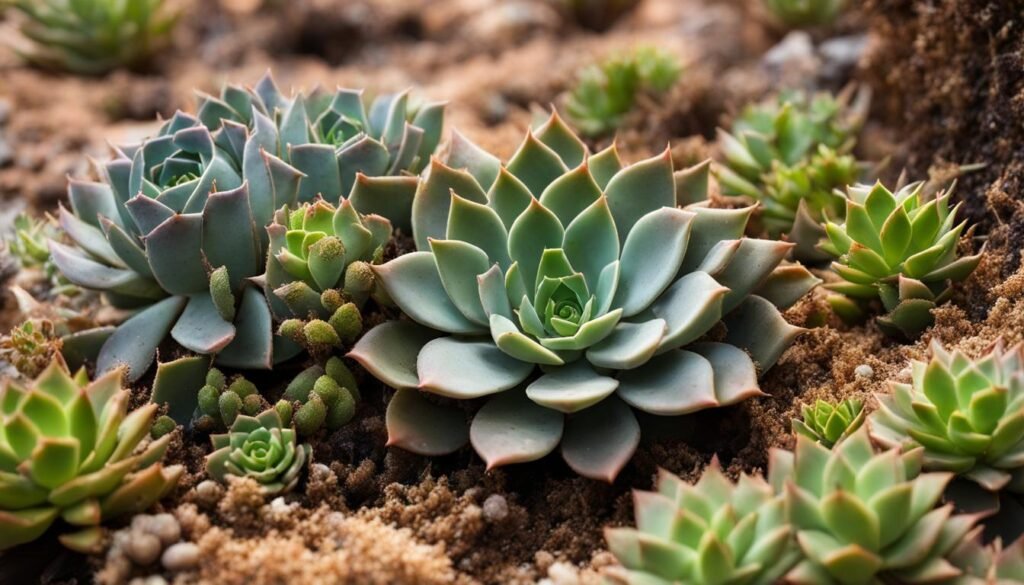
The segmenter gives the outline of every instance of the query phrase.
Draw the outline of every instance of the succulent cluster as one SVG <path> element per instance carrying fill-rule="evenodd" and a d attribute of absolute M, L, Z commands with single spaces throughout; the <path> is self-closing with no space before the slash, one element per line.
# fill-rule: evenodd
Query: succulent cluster
<path fill-rule="evenodd" d="M 380 214 L 406 233 L 410 231 L 410 207 L 418 182 L 414 176 L 423 170 L 440 141 L 444 118 L 444 102 L 417 102 L 408 92 L 379 95 L 366 107 L 361 90 L 339 89 L 332 93 L 317 88 L 309 94 L 283 95 L 268 72 L 252 89 L 226 84 L 218 97 L 202 94 L 197 116 L 210 130 L 216 130 L 226 120 L 243 124 L 251 130 L 259 147 L 287 162 L 305 176 L 299 187 L 298 201 L 310 201 L 319 194 L 332 203 L 348 197 L 361 214 Z"/>
<path fill-rule="evenodd" d="M 638 585 L 661 583 L 685 583 L 693 585 L 746 584 L 768 585 L 776 582 L 800 560 L 800 552 L 792 545 L 793 529 L 787 517 L 783 501 L 762 478 L 743 475 L 736 484 L 724 477 L 715 459 L 704 473 L 694 486 L 663 470 L 659 473 L 656 492 L 633 492 L 637 528 L 612 528 L 605 531 L 609 549 L 624 567 L 609 570 L 606 575 L 611 583 Z"/>
<path fill-rule="evenodd" d="M 60 231 L 52 217 L 36 218 L 26 213 L 22 213 L 15 218 L 13 224 L 14 231 L 10 238 L 5 239 L 5 245 L 7 250 L 23 269 L 38 269 L 49 280 L 52 295 L 73 296 L 79 292 L 77 288 L 69 283 L 58 271 L 50 256 L 48 245 L 48 240 L 61 237 Z"/>
<path fill-rule="evenodd" d="M 306 437 L 314 434 L 322 428 L 332 431 L 341 428 L 354 417 L 356 406 L 361 397 L 354 375 L 341 359 L 332 356 L 324 366 L 314 365 L 304 370 L 292 380 L 285 390 L 282 400 L 275 406 L 283 420 L 293 422 L 300 436 Z"/>
<path fill-rule="evenodd" d="M 878 394 L 879 409 L 869 418 L 872 436 L 878 443 L 894 448 L 922 447 L 924 469 L 948 471 L 964 476 L 990 491 L 1006 490 L 1024 494 L 1024 349 L 1019 345 L 1007 349 L 999 342 L 980 359 L 972 360 L 958 350 L 949 353 L 936 342 L 931 346 L 932 356 L 928 362 L 913 361 L 912 366 L 912 383 L 891 383 L 891 394 Z"/>
<path fill-rule="evenodd" d="M 625 167 L 613 147 L 593 155 L 556 115 L 535 132 L 531 132 L 506 165 L 460 136 L 454 139 L 447 162 L 435 161 L 413 204 L 413 230 L 418 250 L 373 268 L 381 287 L 412 321 L 387 321 L 365 334 L 349 354 L 382 381 L 399 390 L 387 408 L 389 443 L 424 455 L 452 452 L 469 441 L 490 466 L 538 459 L 561 445 L 562 457 L 582 476 L 611 480 L 635 451 L 641 429 L 630 407 L 658 415 L 680 415 L 761 395 L 756 376 L 771 367 L 801 330 L 786 323 L 779 313 L 819 282 L 803 268 L 782 263 L 792 244 L 742 237 L 751 209 L 677 208 L 680 199 L 697 185 L 706 185 L 706 177 L 687 170 L 674 172 L 669 152 Z M 463 400 L 489 397 L 466 431 L 462 411 L 426 400 L 425 393 Z"/>
<path fill-rule="evenodd" d="M 861 166 L 850 154 L 866 116 L 871 94 L 865 87 L 855 93 L 851 88 L 836 96 L 822 92 L 811 97 L 799 92 L 788 92 L 764 104 L 749 106 L 736 120 L 730 133 L 719 128 L 718 141 L 724 161 L 715 170 L 724 195 L 750 197 L 761 203 L 764 228 L 774 239 L 784 235 L 795 244 L 794 257 L 805 261 L 821 261 L 829 258 L 816 247 L 825 234 L 822 225 L 827 219 L 842 219 L 845 209 L 845 199 L 834 191 L 856 182 L 860 178 Z"/>
<path fill-rule="evenodd" d="M 1013 585 L 1024 582 L 1024 539 L 1019 539 L 1009 546 L 1004 548 L 1000 539 L 996 539 L 991 545 L 985 546 L 982 541 L 980 529 L 971 538 L 957 547 L 950 555 L 950 560 L 963 574 L 943 582 L 946 585 Z"/>
<path fill-rule="evenodd" d="M 865 305 L 874 299 L 879 299 L 887 314 L 877 319 L 878 326 L 889 335 L 914 338 L 933 323 L 932 308 L 948 299 L 952 292 L 951 283 L 964 280 L 974 271 L 981 259 L 981 253 L 958 258 L 957 244 L 966 222 L 955 224 L 957 207 L 950 208 L 950 189 L 930 199 L 925 194 L 921 183 L 907 185 L 893 192 L 880 183 L 871 186 L 858 185 L 848 188 L 845 223 L 827 222 L 826 229 L 828 240 L 819 247 L 837 259 L 831 267 L 844 281 L 825 284 L 826 288 L 839 294 L 830 295 L 829 301 L 836 313 L 846 320 L 859 320 L 865 313 Z"/>
<path fill-rule="evenodd" d="M 9 363 L 22 375 L 28 378 L 34 378 L 44 371 L 60 352 L 62 345 L 60 336 L 56 334 L 55 326 L 51 321 L 44 319 L 28 319 L 12 328 L 8 334 L 0 337 L 0 359 Z"/>
<path fill-rule="evenodd" d="M 146 443 L 157 406 L 151 404 L 128 413 L 129 391 L 121 387 L 121 371 L 110 372 L 90 383 L 83 369 L 72 377 L 59 357 L 27 387 L 7 380 L 0 389 L 0 550 L 37 539 L 59 518 L 78 530 L 61 536 L 61 541 L 71 549 L 93 551 L 101 539 L 100 523 L 107 519 L 144 510 L 174 487 L 184 470 L 179 466 L 164 467 L 160 462 L 169 444 L 170 436 Z"/>
<path fill-rule="evenodd" d="M 862 427 L 831 450 L 799 434 L 795 452 L 775 450 L 771 454 L 769 481 L 777 493 L 784 495 L 789 523 L 793 525 L 802 559 L 786 576 L 786 582 L 802 585 L 866 585 L 878 583 L 933 583 L 958 576 L 961 572 L 948 561 L 952 551 L 969 537 L 977 516 L 952 515 L 952 506 L 935 507 L 952 475 L 947 473 L 921 473 L 922 449 L 914 449 L 901 454 L 898 448 L 875 454 L 866 429 Z"/>
<path fill-rule="evenodd" d="M 16 48 L 25 60 L 39 67 L 88 75 L 102 74 L 120 67 L 136 67 L 146 64 L 167 42 L 177 17 L 165 9 L 163 0 L 13 0 L 9 4 L 25 15 L 19 31 L 26 42 Z"/>
<path fill-rule="evenodd" d="M 239 415 L 255 416 L 265 409 L 266 404 L 255 385 L 241 375 L 236 375 L 230 381 L 219 369 L 213 368 L 207 373 L 206 382 L 198 392 L 197 398 L 198 404 L 193 424 L 195 428 L 207 432 L 217 429 L 230 428 Z"/>
<path fill-rule="evenodd" d="M 678 59 L 672 54 L 653 47 L 642 47 L 625 54 L 612 56 L 583 69 L 575 86 L 567 96 L 565 107 L 570 120 L 584 135 L 599 136 L 612 133 L 622 124 L 623 117 L 633 109 L 637 96 L 643 92 L 663 93 L 669 90 L 679 79 L 682 69 Z"/>
<path fill-rule="evenodd" d="M 836 444 L 860 428 L 865 418 L 862 401 L 857 399 L 846 399 L 837 404 L 833 404 L 820 399 L 812 405 L 803 405 L 802 410 L 802 420 L 792 419 L 793 432 L 807 437 L 828 448 L 832 448 Z"/>
<path fill-rule="evenodd" d="M 639 4 L 641 0 L 553 0 L 576 22 L 585 28 L 599 32 L 606 30 L 622 17 L 631 11 Z"/>
<path fill-rule="evenodd" d="M 301 473 L 311 460 L 312 450 L 310 445 L 298 442 L 295 430 L 285 426 L 277 410 L 271 409 L 256 416 L 240 415 L 235 419 L 227 433 L 210 436 L 214 451 L 207 458 L 206 469 L 210 476 L 223 483 L 227 482 L 229 476 L 242 477 L 256 480 L 266 494 L 276 494 L 291 491 L 299 481 Z"/>
<path fill-rule="evenodd" d="M 764 0 L 765 5 L 771 15 L 778 23 L 787 28 L 800 28 L 832 25 L 845 7 L 846 0 Z"/>

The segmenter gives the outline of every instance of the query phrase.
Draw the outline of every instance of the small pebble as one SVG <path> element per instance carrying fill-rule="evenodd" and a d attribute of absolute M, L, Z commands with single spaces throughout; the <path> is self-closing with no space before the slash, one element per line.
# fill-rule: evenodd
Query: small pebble
<path fill-rule="evenodd" d="M 222 486 L 213 480 L 204 480 L 196 486 L 195 491 L 200 502 L 207 505 L 215 505 L 221 498 L 224 491 Z"/>
<path fill-rule="evenodd" d="M 163 513 L 152 516 L 149 527 L 148 533 L 156 535 L 164 546 L 168 546 L 180 540 L 181 536 L 181 528 L 179 523 L 173 515 L 166 513 Z"/>
<path fill-rule="evenodd" d="M 199 563 L 200 549 L 196 544 L 189 542 L 182 542 L 170 546 L 163 554 L 161 560 L 164 567 L 169 571 L 176 572 L 189 570 L 195 568 Z"/>
<path fill-rule="evenodd" d="M 499 522 L 505 519 L 508 515 L 508 505 L 504 496 L 497 494 L 493 494 L 486 499 L 483 504 L 483 517 L 489 522 Z"/>
<path fill-rule="evenodd" d="M 579 585 L 579 577 L 578 570 L 571 564 L 564 562 L 556 562 L 549 567 L 548 572 L 548 577 L 554 585 Z"/>
<path fill-rule="evenodd" d="M 151 564 L 159 558 L 163 547 L 159 539 L 155 535 L 133 531 L 134 533 L 124 550 L 125 554 L 135 563 L 143 566 Z"/>
<path fill-rule="evenodd" d="M 855 375 L 859 378 L 869 379 L 873 378 L 874 374 L 873 368 L 869 365 L 865 364 L 861 364 L 856 367 L 854 371 Z"/>

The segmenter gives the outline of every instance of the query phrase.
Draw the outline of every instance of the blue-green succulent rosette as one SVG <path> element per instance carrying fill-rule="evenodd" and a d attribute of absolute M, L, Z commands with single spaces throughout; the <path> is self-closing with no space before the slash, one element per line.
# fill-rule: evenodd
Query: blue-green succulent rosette
<path fill-rule="evenodd" d="M 751 209 L 713 209 L 704 205 L 678 206 L 707 191 L 707 165 L 675 172 L 668 152 L 625 167 L 613 146 L 594 155 L 555 115 L 530 135 L 506 165 L 455 133 L 446 162 L 434 160 L 413 204 L 413 227 L 417 250 L 374 268 L 380 285 L 410 319 L 387 322 L 369 331 L 349 354 L 383 382 L 398 389 L 386 412 L 390 443 L 423 455 L 451 453 L 469 442 L 491 467 L 541 458 L 561 446 L 562 457 L 579 475 L 611 481 L 634 453 L 642 433 L 633 409 L 667 417 L 734 403 L 759 394 L 758 374 L 771 367 L 802 329 L 789 325 L 780 314 L 819 282 L 801 266 L 783 263 L 792 244 L 742 237 Z M 464 410 L 429 395 L 458 400 L 485 399 L 466 428 Z"/>

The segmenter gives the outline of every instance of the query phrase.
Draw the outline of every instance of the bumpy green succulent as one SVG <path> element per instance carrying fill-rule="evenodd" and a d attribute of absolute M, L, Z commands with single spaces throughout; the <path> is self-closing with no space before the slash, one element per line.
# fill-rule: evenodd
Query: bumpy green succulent
<path fill-rule="evenodd" d="M 844 223 L 827 222 L 828 240 L 819 247 L 838 259 L 831 267 L 846 282 L 828 283 L 825 287 L 840 294 L 830 296 L 829 301 L 835 311 L 846 320 L 855 321 L 864 316 L 866 303 L 879 298 L 887 314 L 877 320 L 879 326 L 889 335 L 913 338 L 933 323 L 932 308 L 948 299 L 952 292 L 951 283 L 965 280 L 978 265 L 982 254 L 957 258 L 957 244 L 966 222 L 954 225 L 958 205 L 949 209 L 950 189 L 930 200 L 924 195 L 922 183 L 910 184 L 893 193 L 879 182 L 872 187 L 860 185 L 848 188 L 846 219 Z"/>
<path fill-rule="evenodd" d="M 0 359 L 9 363 L 21 374 L 28 378 L 34 378 L 44 371 L 61 351 L 61 338 L 57 334 L 53 323 L 45 319 L 29 319 L 12 328 L 8 335 L 0 337 Z"/>
<path fill-rule="evenodd" d="M 11 5 L 24 14 L 25 19 L 20 28 L 21 35 L 26 39 L 28 45 L 15 47 L 23 58 L 37 66 L 80 74 L 93 75 L 102 74 L 120 67 L 136 67 L 144 64 L 164 46 L 177 19 L 164 8 L 165 0 L 12 0 Z"/>
<path fill-rule="evenodd" d="M 293 422 L 300 436 L 311 436 L 324 427 L 331 431 L 339 429 L 353 418 L 360 393 L 354 376 L 341 359 L 332 356 L 323 367 L 315 365 L 308 368 L 295 377 L 285 390 L 282 400 L 277 407 L 284 420 Z"/>
<path fill-rule="evenodd" d="M 801 408 L 803 420 L 793 419 L 792 424 L 794 433 L 803 435 L 829 448 L 856 431 L 863 423 L 865 416 L 862 401 L 857 399 L 846 399 L 835 405 L 820 399 L 813 406 L 805 405 Z"/>
<path fill-rule="evenodd" d="M 971 360 L 958 350 L 949 353 L 937 343 L 933 343 L 931 361 L 912 363 L 912 384 L 892 383 L 892 394 L 878 394 L 879 408 L 869 417 L 873 439 L 889 447 L 921 446 L 924 450 L 924 468 L 932 470 L 950 471 L 964 476 L 991 491 L 1003 489 L 1024 494 L 1024 353 L 1020 345 L 1005 350 L 1000 341 L 980 360 Z"/>
<path fill-rule="evenodd" d="M 577 23 L 588 29 L 600 32 L 608 29 L 623 16 L 634 9 L 640 2 L 640 0 L 555 0 Z"/>
<path fill-rule="evenodd" d="M 627 54 L 613 56 L 583 69 L 576 84 L 567 97 L 566 110 L 571 122 L 585 135 L 598 136 L 611 133 L 620 126 L 624 116 L 632 110 L 637 96 L 641 92 L 664 93 L 677 82 L 682 70 L 677 58 L 670 53 L 651 47 L 642 47 Z"/>
<path fill-rule="evenodd" d="M 417 183 L 414 177 L 425 167 L 440 141 L 445 104 L 438 102 L 417 103 L 406 93 L 380 95 L 366 108 L 361 90 L 338 89 L 334 94 L 317 89 L 309 95 L 283 96 L 268 72 L 252 89 L 226 84 L 218 97 L 201 94 L 198 118 L 212 130 L 218 129 L 224 119 L 245 124 L 257 134 L 260 147 L 286 161 L 306 175 L 300 187 L 299 201 L 309 201 L 319 194 L 333 203 L 348 197 L 361 213 L 382 215 L 407 233 L 411 230 L 410 210 Z"/>
<path fill-rule="evenodd" d="M 773 585 L 800 560 L 800 554 L 792 542 L 793 530 L 786 517 L 783 501 L 762 478 L 743 475 L 737 483 L 730 482 L 722 473 L 715 459 L 697 483 L 692 486 L 664 470 L 659 473 L 656 492 L 633 492 L 637 529 L 613 528 L 604 530 L 609 548 L 623 566 L 609 571 L 606 576 L 610 582 L 628 585 L 647 585 L 677 583 L 700 585 L 738 584 Z"/>
<path fill-rule="evenodd" d="M 764 227 L 774 239 L 784 235 L 797 245 L 793 256 L 803 261 L 823 261 L 829 257 L 816 247 L 825 234 L 822 226 L 826 219 L 841 219 L 845 211 L 845 199 L 834 191 L 856 182 L 860 175 L 860 165 L 850 154 L 867 113 L 871 93 L 864 87 L 854 95 L 852 88 L 835 97 L 825 92 L 811 97 L 799 92 L 784 93 L 775 100 L 747 108 L 735 122 L 731 133 L 718 129 L 718 143 L 725 161 L 715 169 L 724 195 L 752 197 L 762 203 Z"/>
<path fill-rule="evenodd" d="M 800 585 L 872 585 L 886 583 L 935 583 L 962 574 L 949 561 L 950 553 L 968 537 L 976 521 L 976 516 L 952 515 L 952 506 L 935 507 L 952 475 L 948 473 L 920 473 L 923 456 L 921 448 L 902 453 L 895 449 L 876 454 L 873 450 L 866 428 L 862 427 L 830 450 L 807 437 L 798 434 L 796 452 L 772 450 L 768 478 L 776 492 L 784 494 L 788 518 L 796 531 L 798 543 L 804 557 L 786 576 L 785 582 Z"/>
<path fill-rule="evenodd" d="M 997 539 L 987 546 L 983 544 L 980 530 L 967 541 L 961 544 L 950 556 L 950 561 L 964 573 L 950 580 L 942 581 L 942 585 L 1015 585 L 1024 582 L 1024 539 L 1018 539 L 1008 547 L 1003 547 L 1001 540 Z"/>
<path fill-rule="evenodd" d="M 65 545 L 76 550 L 93 551 L 101 539 L 100 522 L 111 518 L 144 510 L 174 487 L 184 470 L 181 466 L 164 467 L 160 462 L 168 446 L 170 436 L 139 446 L 148 436 L 157 407 L 149 405 L 128 413 L 129 391 L 121 387 L 121 371 L 109 372 L 90 384 L 83 370 L 72 377 L 59 357 L 27 388 L 6 380 L 0 391 L 0 550 L 39 538 L 59 518 L 79 530 L 60 537 Z"/>
<path fill-rule="evenodd" d="M 836 20 L 846 4 L 846 0 L 764 0 L 765 5 L 774 19 L 787 28 L 799 28 L 831 25 Z"/>
<path fill-rule="evenodd" d="M 298 443 L 295 430 L 285 426 L 276 409 L 270 409 L 256 416 L 238 415 L 228 433 L 210 436 L 214 450 L 207 458 L 206 468 L 209 476 L 225 484 L 229 476 L 244 477 L 256 480 L 266 494 L 276 494 L 291 491 L 299 481 L 300 475 L 311 459 L 312 451 L 310 445 Z"/>
<path fill-rule="evenodd" d="M 263 227 L 270 223 L 275 210 L 298 199 L 302 174 L 267 151 L 265 130 L 250 134 L 245 127 L 227 120 L 214 135 L 194 117 L 179 112 L 162 126 L 157 136 L 137 146 L 117 148 L 117 157 L 102 168 L 102 182 L 70 181 L 69 197 L 73 213 L 61 208 L 59 220 L 73 247 L 51 240 L 49 248 L 59 269 L 73 284 L 100 291 L 113 306 L 140 310 L 117 328 L 103 346 L 97 358 L 99 372 L 127 364 L 129 380 L 139 379 L 153 361 L 157 347 L 168 336 L 195 353 L 215 356 L 220 366 L 269 369 L 274 359 L 293 356 L 298 347 L 273 337 L 271 312 L 256 278 L 264 271 L 268 237 Z"/>
<path fill-rule="evenodd" d="M 277 212 L 274 223 L 268 227 L 270 246 L 265 276 L 266 291 L 273 311 L 280 319 L 289 319 L 282 324 L 280 332 L 312 350 L 321 345 L 329 348 L 352 343 L 362 331 L 361 307 L 375 290 L 375 278 L 369 264 L 381 262 L 384 247 L 391 238 L 392 227 L 389 221 L 378 215 L 361 216 L 347 199 L 336 208 L 322 200 L 290 210 L 283 208 Z"/>
<path fill-rule="evenodd" d="M 206 378 L 206 384 L 197 392 L 198 406 L 194 420 L 194 427 L 206 431 L 230 428 L 239 415 L 255 416 L 265 409 L 266 405 L 255 385 L 244 377 L 236 375 L 230 380 L 219 370 L 215 368 L 210 370 Z"/>
<path fill-rule="evenodd" d="M 413 211 L 414 237 L 419 250 L 372 268 L 387 295 L 413 320 L 386 322 L 364 335 L 350 354 L 383 382 L 399 389 L 386 413 L 390 443 L 427 456 L 451 452 L 470 441 L 490 467 L 540 458 L 558 447 L 571 467 L 584 476 L 611 480 L 635 451 L 641 429 L 630 407 L 660 415 L 679 415 L 760 395 L 756 374 L 771 367 L 802 329 L 788 325 L 778 311 L 793 304 L 818 281 L 802 267 L 781 264 L 792 244 L 742 237 L 751 209 L 677 208 L 696 189 L 706 188 L 707 167 L 674 173 L 669 151 L 624 168 L 614 147 L 591 156 L 582 142 L 555 115 L 535 133 L 531 132 L 506 165 L 457 134 L 446 164 L 436 160 L 418 192 Z M 424 398 L 425 392 L 462 400 L 490 396 L 466 433 L 463 410 L 435 405 Z"/>

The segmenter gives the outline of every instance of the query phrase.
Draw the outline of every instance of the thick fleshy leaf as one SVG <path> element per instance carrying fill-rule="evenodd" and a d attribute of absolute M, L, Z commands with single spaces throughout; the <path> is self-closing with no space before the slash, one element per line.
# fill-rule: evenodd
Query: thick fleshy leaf
<path fill-rule="evenodd" d="M 420 178 L 405 176 L 373 177 L 358 173 L 348 198 L 361 214 L 376 214 L 388 219 L 394 227 L 401 230 L 406 234 L 412 234 L 411 208 Z"/>
<path fill-rule="evenodd" d="M 244 185 L 236 190 L 211 194 L 203 211 L 202 250 L 209 265 L 215 268 L 222 266 L 227 267 L 233 291 L 239 291 L 243 280 L 261 273 L 263 261 L 249 199 L 248 185 Z"/>
<path fill-rule="evenodd" d="M 489 323 L 488 317 L 482 304 L 477 276 L 489 270 L 491 262 L 485 252 L 473 244 L 458 240 L 433 240 L 429 241 L 438 273 L 448 297 L 465 318 L 479 324 Z"/>
<path fill-rule="evenodd" d="M 224 320 L 220 315 L 209 293 L 191 296 L 184 311 L 178 319 L 170 333 L 173 338 L 184 347 L 201 354 L 217 353 L 229 344 L 235 337 L 236 330 L 233 324 Z"/>
<path fill-rule="evenodd" d="M 170 362 L 158 363 L 150 400 L 156 404 L 166 404 L 168 408 L 168 415 L 179 424 L 188 424 L 197 406 L 197 392 L 205 383 L 206 376 L 209 370 L 210 359 L 205 356 L 186 356 Z M 196 392 L 188 392 L 183 389 L 196 389 Z"/>
<path fill-rule="evenodd" d="M 433 158 L 428 173 L 427 178 L 420 183 L 412 204 L 412 214 L 413 234 L 418 250 L 429 250 L 428 238 L 443 239 L 446 235 L 452 192 L 463 198 L 479 203 L 487 203 L 487 196 L 474 177 L 467 172 L 453 169 Z"/>
<path fill-rule="evenodd" d="M 782 316 L 772 303 L 756 295 L 751 295 L 723 320 L 727 328 L 727 342 L 749 352 L 762 374 L 773 366 L 785 351 L 807 329 L 790 325 Z"/>
<path fill-rule="evenodd" d="M 474 398 L 508 390 L 522 382 L 533 370 L 536 365 L 510 357 L 495 346 L 491 340 L 477 341 L 459 339 L 451 337 L 442 337 L 431 341 L 424 345 L 417 358 L 417 369 L 420 389 L 454 398 Z"/>
<path fill-rule="evenodd" d="M 154 276 L 164 290 L 176 295 L 188 295 L 208 291 L 209 285 L 202 249 L 203 218 L 200 213 L 175 215 L 158 226 L 146 236 L 145 241 L 147 254 Z"/>
<path fill-rule="evenodd" d="M 465 169 L 476 179 L 478 183 L 486 189 L 490 189 L 498 177 L 501 167 L 501 163 L 499 159 L 478 146 L 457 130 L 452 130 L 448 156 L 446 162 L 450 167 L 457 169 Z"/>
<path fill-rule="evenodd" d="M 272 317 L 266 299 L 255 287 L 250 286 L 244 289 L 234 324 L 236 328 L 236 337 L 217 356 L 216 363 L 228 367 L 251 369 L 270 369 L 273 362 L 273 344 Z"/>
<path fill-rule="evenodd" d="M 584 210 L 600 198 L 602 194 L 601 190 L 591 175 L 587 164 L 582 164 L 569 172 L 559 177 L 549 185 L 539 197 L 540 203 L 553 212 L 559 219 L 562 224 L 567 226 Z"/>
<path fill-rule="evenodd" d="M 588 360 L 596 366 L 614 369 L 629 369 L 637 367 L 645 363 L 653 356 L 665 334 L 667 329 L 666 321 L 659 319 L 653 319 L 642 323 L 632 323 L 620 322 L 609 336 L 589 349 L 586 355 Z"/>
<path fill-rule="evenodd" d="M 489 264 L 496 262 L 505 270 L 510 264 L 507 232 L 499 216 L 488 206 L 453 195 L 446 236 L 450 240 L 457 240 L 469 243 L 484 251 L 489 259 Z"/>
<path fill-rule="evenodd" d="M 585 360 L 578 360 L 563 367 L 550 369 L 526 388 L 526 396 L 539 405 L 565 413 L 572 413 L 589 407 L 611 395 L 619 386 L 619 380 L 597 373 Z"/>
<path fill-rule="evenodd" d="M 432 456 L 446 455 L 459 449 L 469 441 L 469 430 L 463 414 L 460 410 L 436 404 L 426 399 L 420 391 L 413 389 L 399 389 L 388 404 L 386 418 L 388 433 L 387 446 L 396 446 L 419 455 Z"/>
<path fill-rule="evenodd" d="M 541 193 L 556 179 L 568 171 L 567 167 L 556 152 L 540 141 L 530 132 L 516 152 L 508 162 L 507 167 L 510 172 L 523 182 L 530 191 L 536 196 Z"/>
<path fill-rule="evenodd" d="M 605 191 L 611 211 L 618 229 L 620 241 L 624 241 L 636 222 L 645 215 L 663 207 L 675 207 L 676 203 L 672 164 L 670 151 L 666 149 L 661 155 L 631 165 L 614 176 L 609 182 Z"/>
<path fill-rule="evenodd" d="M 560 412 L 546 408 L 531 401 L 519 390 L 502 393 L 489 400 L 474 416 L 470 429 L 470 438 L 475 451 L 486 461 L 488 470 L 508 464 L 532 461 L 545 456 L 556 448 L 562 436 L 564 417 Z"/>
<path fill-rule="evenodd" d="M 618 260 L 620 247 L 614 219 L 611 214 L 606 197 L 601 197 L 575 217 L 565 230 L 562 248 L 575 270 L 583 274 L 590 290 L 596 290 L 601 273 L 609 265 Z"/>
<path fill-rule="evenodd" d="M 752 292 L 756 295 L 766 299 L 781 310 L 788 309 L 822 281 L 802 266 L 797 264 L 784 264 L 776 268 L 762 285 Z"/>
<path fill-rule="evenodd" d="M 481 304 L 488 318 L 492 315 L 497 314 L 509 319 L 514 319 L 508 292 L 505 286 L 505 279 L 499 266 L 495 264 L 484 273 L 477 276 L 477 282 Z"/>
<path fill-rule="evenodd" d="M 701 264 L 711 249 L 715 247 L 719 242 L 741 238 L 754 207 L 749 207 L 741 209 L 720 209 L 697 206 L 691 206 L 688 210 L 696 214 L 691 223 L 691 231 L 681 272 L 686 273 L 696 270 Z"/>
<path fill-rule="evenodd" d="M 375 327 L 363 335 L 346 357 L 356 360 L 374 376 L 389 386 L 396 388 L 416 388 L 419 384 L 416 366 L 417 357 L 424 346 L 430 341 L 438 337 L 439 333 L 409 321 L 387 321 Z"/>
<path fill-rule="evenodd" d="M 175 296 L 163 300 L 136 314 L 120 325 L 104 344 L 97 358 L 97 372 L 104 373 L 123 366 L 127 368 L 126 379 L 130 383 L 138 380 L 146 371 L 152 363 L 158 346 L 171 330 L 172 326 L 186 306 L 187 297 Z"/>
<path fill-rule="evenodd" d="M 561 248 L 564 234 L 564 229 L 554 214 L 539 204 L 536 200 L 532 200 L 529 206 L 515 221 L 509 231 L 509 252 L 512 260 L 516 263 L 525 283 L 535 283 L 537 276 L 537 269 L 544 250 Z"/>
<path fill-rule="evenodd" d="M 571 415 L 566 423 L 561 449 L 563 458 L 574 471 L 582 476 L 611 483 L 635 451 L 640 439 L 640 427 L 629 406 L 614 397 L 610 397 L 590 408 Z"/>
<path fill-rule="evenodd" d="M 535 134 L 538 139 L 557 153 L 564 163 L 570 168 L 575 167 L 583 162 L 587 153 L 587 147 L 583 142 L 569 127 L 559 115 L 557 111 L 553 109 L 550 118 L 535 130 Z"/>
<path fill-rule="evenodd" d="M 711 363 L 714 372 L 715 394 L 721 405 L 730 405 L 755 396 L 764 395 L 757 383 L 757 373 L 753 363 L 745 352 L 729 344 L 713 342 L 700 342 L 688 348 L 702 356 Z"/>
<path fill-rule="evenodd" d="M 451 333 L 469 334 L 486 332 L 487 328 L 468 319 L 458 309 L 449 297 L 444 287 L 433 256 L 430 252 L 415 252 L 400 256 L 382 265 L 372 267 L 378 281 L 392 300 L 408 315 L 417 322 L 432 328 Z"/>
<path fill-rule="evenodd" d="M 497 212 L 506 228 L 510 229 L 518 216 L 527 208 L 534 197 L 523 183 L 506 169 L 502 167 L 496 180 L 487 194 L 488 205 Z"/>
<path fill-rule="evenodd" d="M 625 317 L 633 316 L 648 307 L 668 286 L 676 276 L 684 258 L 694 213 L 672 208 L 662 208 L 640 218 L 626 237 L 622 250 L 620 275 L 613 305 L 622 308 Z"/>
<path fill-rule="evenodd" d="M 512 357 L 525 362 L 546 365 L 560 366 L 565 362 L 555 353 L 523 333 L 518 329 L 512 320 L 497 314 L 491 314 L 490 319 L 490 326 L 492 338 L 494 342 L 500 350 Z"/>
<path fill-rule="evenodd" d="M 53 262 L 64 276 L 74 284 L 93 290 L 110 291 L 128 296 L 153 300 L 166 296 L 164 290 L 151 279 L 130 270 L 109 267 L 84 257 L 74 249 L 54 241 L 49 241 L 49 248 Z"/>
<path fill-rule="evenodd" d="M 681 415 L 717 406 L 714 371 L 710 362 L 699 354 L 683 350 L 673 350 L 655 357 L 639 368 L 622 372 L 619 376 L 618 396 L 633 407 L 655 415 Z"/>
<path fill-rule="evenodd" d="M 676 281 L 651 306 L 651 311 L 667 324 L 666 334 L 660 342 L 660 350 L 666 351 L 670 349 L 680 347 L 697 339 L 706 333 L 719 322 L 722 316 L 723 301 L 729 289 L 723 286 L 705 272 L 696 271 L 688 274 Z"/>
<path fill-rule="evenodd" d="M 298 201 L 302 202 L 311 201 L 318 195 L 329 201 L 337 201 L 343 194 L 340 173 L 334 146 L 319 144 L 300 144 L 289 146 L 289 160 L 294 167 L 306 176 L 299 183 Z"/>

